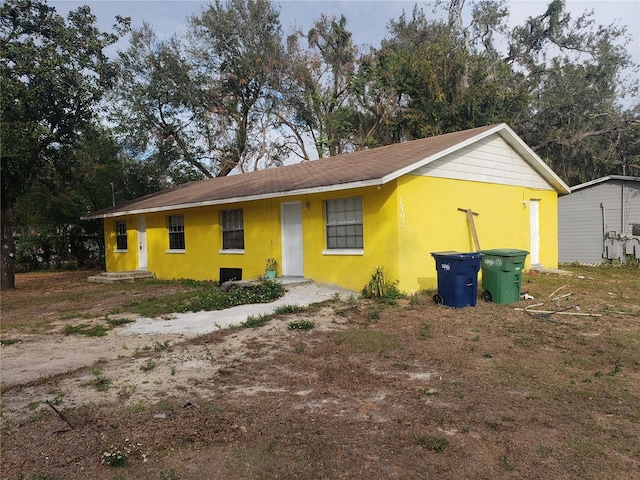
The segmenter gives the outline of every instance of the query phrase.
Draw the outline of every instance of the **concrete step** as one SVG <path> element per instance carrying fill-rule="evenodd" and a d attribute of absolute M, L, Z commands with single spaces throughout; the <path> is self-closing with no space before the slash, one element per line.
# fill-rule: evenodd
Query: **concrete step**
<path fill-rule="evenodd" d="M 153 273 L 146 271 L 127 271 L 125 272 L 104 272 L 98 275 L 92 276 L 87 279 L 89 282 L 107 284 L 117 282 L 131 282 L 145 280 L 151 280 L 155 279 L 155 275 Z"/>

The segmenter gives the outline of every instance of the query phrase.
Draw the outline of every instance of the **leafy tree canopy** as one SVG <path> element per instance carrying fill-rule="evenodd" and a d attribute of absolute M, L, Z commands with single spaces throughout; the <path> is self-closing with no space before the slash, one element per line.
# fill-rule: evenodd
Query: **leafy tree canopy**
<path fill-rule="evenodd" d="M 0 87 L 1 148 L 2 258 L 1 289 L 14 287 L 13 265 L 14 253 L 13 230 L 13 208 L 16 201 L 28 186 L 44 176 L 52 166 L 55 170 L 69 168 L 70 157 L 65 154 L 65 146 L 73 146 L 82 130 L 90 126 L 96 117 L 96 106 L 103 94 L 113 83 L 116 71 L 114 66 L 103 53 L 104 48 L 112 44 L 127 30 L 127 19 L 117 18 L 116 33 L 102 33 L 95 27 L 96 19 L 87 6 L 71 11 L 66 20 L 43 2 L 30 0 L 9 0 L 0 5 L 0 70 Z"/>

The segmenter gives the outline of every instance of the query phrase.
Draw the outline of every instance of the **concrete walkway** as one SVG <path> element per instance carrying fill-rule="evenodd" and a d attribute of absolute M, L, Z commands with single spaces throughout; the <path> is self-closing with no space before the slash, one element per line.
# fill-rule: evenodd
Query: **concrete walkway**
<path fill-rule="evenodd" d="M 341 299 L 346 299 L 357 293 L 334 286 L 319 285 L 309 280 L 296 277 L 282 277 L 277 279 L 286 287 L 286 294 L 272 303 L 242 305 L 223 310 L 170 314 L 169 319 L 149 318 L 138 318 L 135 323 L 129 324 L 119 329 L 119 333 L 123 335 L 140 335 L 157 334 L 184 335 L 188 337 L 194 337 L 220 329 L 239 325 L 250 316 L 256 317 L 262 315 L 271 314 L 279 307 L 286 305 L 306 306 L 315 303 L 331 299 L 337 294 Z"/>

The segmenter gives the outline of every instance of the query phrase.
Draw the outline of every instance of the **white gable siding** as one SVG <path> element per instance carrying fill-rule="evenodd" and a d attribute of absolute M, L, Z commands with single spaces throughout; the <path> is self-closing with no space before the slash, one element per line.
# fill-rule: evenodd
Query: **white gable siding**
<path fill-rule="evenodd" d="M 411 174 L 425 176 L 518 186 L 548 190 L 555 190 L 552 186 L 545 181 L 513 148 L 496 133 L 471 145 L 445 156 L 411 172 Z"/>

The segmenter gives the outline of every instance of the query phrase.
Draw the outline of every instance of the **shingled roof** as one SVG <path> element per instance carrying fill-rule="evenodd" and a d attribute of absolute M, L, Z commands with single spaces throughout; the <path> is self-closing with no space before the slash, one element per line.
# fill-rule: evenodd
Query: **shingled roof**
<path fill-rule="evenodd" d="M 520 153 L 550 184 L 563 193 L 568 193 L 568 187 L 519 138 L 505 123 L 471 129 L 327 158 L 257 171 L 192 182 L 117 205 L 90 213 L 84 219 L 105 218 L 218 204 L 344 189 L 377 185 L 381 185 L 494 133 L 498 133 Z"/>

